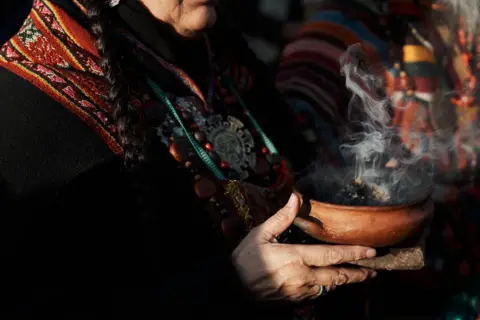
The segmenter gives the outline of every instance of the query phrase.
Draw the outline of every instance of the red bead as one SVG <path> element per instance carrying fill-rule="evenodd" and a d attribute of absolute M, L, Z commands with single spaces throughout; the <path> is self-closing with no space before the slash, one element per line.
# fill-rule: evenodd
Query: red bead
<path fill-rule="evenodd" d="M 193 150 L 193 149 L 189 141 L 185 139 L 176 139 L 171 145 L 169 149 L 170 154 L 174 157 L 173 158 L 179 162 L 186 162 Z"/>
<path fill-rule="evenodd" d="M 230 167 L 228 163 L 229 162 L 223 161 L 220 162 L 220 166 L 222 169 L 226 169 Z"/>
<path fill-rule="evenodd" d="M 213 150 L 212 149 L 212 145 L 210 143 L 206 143 L 205 146 L 205 148 L 209 151 Z"/>
<path fill-rule="evenodd" d="M 245 225 L 243 221 L 238 215 L 234 215 L 232 214 L 224 219 L 221 223 L 221 228 L 224 235 L 231 240 L 235 241 L 236 239 L 241 237 L 245 229 Z"/>
<path fill-rule="evenodd" d="M 261 150 L 263 154 L 264 152 L 264 154 L 268 153 L 268 149 L 265 147 L 264 146 Z"/>
<path fill-rule="evenodd" d="M 206 199 L 214 196 L 216 192 L 216 186 L 211 180 L 204 178 L 202 178 L 198 180 L 197 181 L 194 188 L 197 195 L 200 199 Z"/>

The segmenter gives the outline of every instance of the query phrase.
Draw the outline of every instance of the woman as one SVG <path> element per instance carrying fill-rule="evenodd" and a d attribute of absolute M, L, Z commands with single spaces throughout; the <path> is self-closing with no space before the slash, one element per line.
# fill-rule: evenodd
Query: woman
<path fill-rule="evenodd" d="M 294 136 L 290 115 L 267 74 L 242 40 L 217 13 L 215 2 L 194 0 L 126 0 L 115 3 L 101 1 L 35 0 L 31 11 L 17 34 L 2 47 L 0 58 L 0 87 L 3 98 L 0 120 L 0 175 L 2 179 L 2 259 L 10 285 L 1 285 L 8 293 L 7 310 L 23 319 L 42 316 L 92 318 L 102 315 L 115 318 L 152 318 L 174 312 L 176 318 L 291 318 L 291 306 L 270 308 L 266 301 L 298 302 L 317 298 L 336 285 L 363 281 L 376 274 L 368 270 L 339 268 L 333 265 L 376 255 L 373 248 L 280 244 L 275 239 L 288 228 L 298 211 L 299 199 L 292 195 L 288 167 L 279 155 L 290 157 L 294 168 L 302 168 L 308 160 L 308 152 Z"/>
<path fill-rule="evenodd" d="M 380 318 L 386 318 L 394 312 L 410 317 L 441 314 L 453 296 L 454 304 L 447 307 L 447 319 L 475 319 L 480 314 L 478 276 L 480 261 L 478 170 L 479 130 L 478 83 L 480 50 L 478 21 L 480 6 L 479 0 L 418 1 L 410 0 L 355 0 L 343 2 L 320 0 L 310 20 L 302 26 L 296 37 L 284 50 L 277 79 L 277 85 L 291 105 L 295 105 L 300 119 L 314 118 L 313 113 L 321 116 L 315 127 L 304 125 L 304 130 L 325 146 L 332 146 L 343 128 L 347 125 L 346 110 L 351 94 L 345 85 L 345 79 L 338 62 L 339 55 L 352 45 L 361 44 L 362 50 L 381 72 L 382 88 L 392 103 L 391 119 L 402 145 L 414 154 L 431 160 L 435 168 L 435 216 L 426 245 L 427 268 L 418 272 L 399 275 L 393 274 L 380 286 L 377 297 L 385 312 Z M 400 163 L 399 158 L 389 164 Z"/>

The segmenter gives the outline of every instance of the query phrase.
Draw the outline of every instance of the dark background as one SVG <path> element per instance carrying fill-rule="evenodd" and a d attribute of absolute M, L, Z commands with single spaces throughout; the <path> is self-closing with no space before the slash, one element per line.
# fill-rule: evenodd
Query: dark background
<path fill-rule="evenodd" d="M 223 4 L 227 9 L 236 25 L 240 27 L 249 41 L 252 48 L 257 54 L 260 59 L 270 64 L 274 62 L 285 43 L 283 35 L 283 29 L 286 23 L 299 22 L 303 19 L 303 0 L 224 0 Z"/>

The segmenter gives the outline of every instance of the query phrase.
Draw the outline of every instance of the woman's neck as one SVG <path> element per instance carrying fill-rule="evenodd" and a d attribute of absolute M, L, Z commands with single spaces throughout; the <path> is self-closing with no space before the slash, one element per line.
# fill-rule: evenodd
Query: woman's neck
<path fill-rule="evenodd" d="M 155 19 L 138 1 L 132 0 L 124 0 L 118 7 L 118 11 L 121 18 L 128 26 L 138 39 L 148 46 L 161 56 L 172 63 L 181 68 L 204 90 L 205 88 L 205 78 L 210 74 L 209 63 L 209 59 L 203 35 L 191 38 L 183 37 L 176 33 L 172 27 Z"/>
<path fill-rule="evenodd" d="M 196 52 L 197 48 L 203 47 L 203 36 L 200 35 L 196 37 L 188 38 L 180 36 L 172 27 L 155 19 L 142 4 L 135 0 L 124 0 L 118 8 L 120 17 L 129 27 L 133 33 L 149 46 L 171 62 L 176 63 L 177 57 L 182 54 L 187 49 L 189 53 Z M 194 58 L 195 54 L 190 56 Z"/>

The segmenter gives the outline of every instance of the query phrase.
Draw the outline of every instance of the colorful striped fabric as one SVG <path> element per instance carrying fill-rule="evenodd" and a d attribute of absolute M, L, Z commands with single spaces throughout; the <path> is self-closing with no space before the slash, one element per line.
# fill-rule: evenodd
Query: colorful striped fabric
<path fill-rule="evenodd" d="M 110 119 L 111 108 L 106 102 L 105 89 L 105 84 L 99 76 L 103 74 L 98 61 L 98 53 L 93 44 L 93 39 L 90 33 L 64 11 L 50 1 L 44 0 L 35 0 L 31 11 L 19 32 L 0 49 L 0 67 L 5 68 L 35 85 L 80 118 L 104 139 L 113 152 L 119 154 L 123 153 L 115 134 L 115 129 Z"/>

